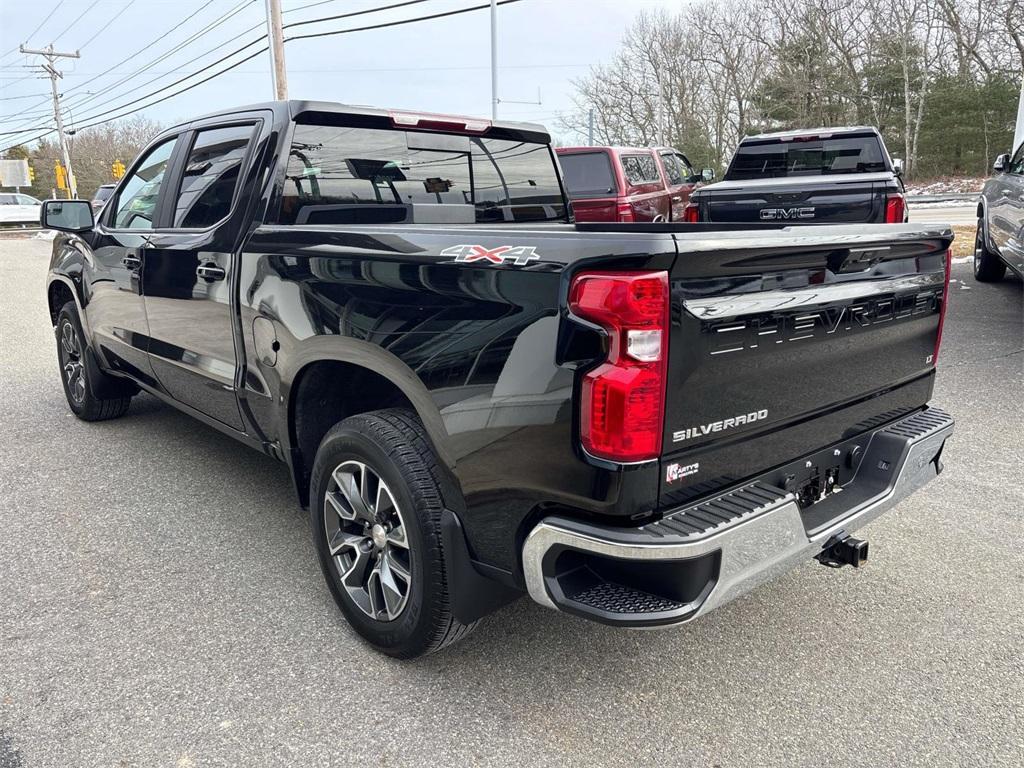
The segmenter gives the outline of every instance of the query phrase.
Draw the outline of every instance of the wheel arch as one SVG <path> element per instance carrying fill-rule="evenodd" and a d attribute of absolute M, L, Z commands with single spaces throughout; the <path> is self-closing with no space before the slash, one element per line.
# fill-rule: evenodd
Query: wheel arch
<path fill-rule="evenodd" d="M 282 379 L 282 402 L 286 405 L 285 421 L 288 458 L 296 491 L 303 506 L 308 504 L 310 479 L 316 451 L 324 435 L 337 422 L 354 415 L 391 407 L 405 407 L 417 414 L 439 459 L 450 471 L 455 465 L 448 445 L 449 437 L 437 405 L 421 379 L 398 358 L 375 345 L 352 339 L 317 337 L 306 343 L 306 348 L 292 359 Z"/>
<path fill-rule="evenodd" d="M 69 301 L 74 301 L 86 340 L 91 340 L 91 331 L 86 314 L 83 309 L 83 303 L 76 284 L 71 278 L 65 275 L 51 272 L 47 282 L 47 301 L 51 324 L 55 327 L 57 323 L 57 316 L 64 305 Z"/>

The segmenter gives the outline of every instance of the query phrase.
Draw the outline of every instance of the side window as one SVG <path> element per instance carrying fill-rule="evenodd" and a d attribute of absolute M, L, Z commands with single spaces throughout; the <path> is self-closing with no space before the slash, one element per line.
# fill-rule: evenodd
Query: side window
<path fill-rule="evenodd" d="M 684 177 L 687 181 L 692 183 L 700 180 L 700 175 L 695 173 L 693 168 L 685 156 L 677 154 L 676 157 Z"/>
<path fill-rule="evenodd" d="M 155 147 L 138 165 L 120 191 L 115 207 L 113 226 L 119 229 L 152 229 L 159 194 L 163 184 L 167 166 L 177 139 L 172 138 Z"/>
<path fill-rule="evenodd" d="M 678 165 L 675 155 L 671 153 L 662 153 L 661 157 L 669 183 L 672 185 L 680 185 L 684 183 L 683 175 Z"/>
<path fill-rule="evenodd" d="M 661 179 L 653 155 L 628 155 L 622 156 L 622 165 L 627 181 L 632 185 L 659 183 Z"/>
<path fill-rule="evenodd" d="M 254 130 L 253 124 L 198 130 L 186 162 L 174 207 L 173 228 L 206 228 L 222 220 L 229 214 L 246 152 Z"/>
<path fill-rule="evenodd" d="M 17 196 L 18 204 L 23 205 L 37 205 L 41 202 L 29 196 L 19 194 Z"/>
<path fill-rule="evenodd" d="M 1008 169 L 1008 173 L 1020 175 L 1024 175 L 1024 142 L 1017 149 L 1011 161 Z"/>

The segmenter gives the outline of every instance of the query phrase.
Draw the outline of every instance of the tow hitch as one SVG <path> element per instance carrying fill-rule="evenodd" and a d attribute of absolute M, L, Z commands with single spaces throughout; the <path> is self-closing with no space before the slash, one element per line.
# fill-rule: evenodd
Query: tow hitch
<path fill-rule="evenodd" d="M 866 563 L 868 558 L 868 541 L 857 539 L 844 533 L 840 532 L 827 541 L 824 548 L 816 557 L 819 562 L 831 568 L 838 568 L 846 565 L 850 565 L 856 568 Z"/>

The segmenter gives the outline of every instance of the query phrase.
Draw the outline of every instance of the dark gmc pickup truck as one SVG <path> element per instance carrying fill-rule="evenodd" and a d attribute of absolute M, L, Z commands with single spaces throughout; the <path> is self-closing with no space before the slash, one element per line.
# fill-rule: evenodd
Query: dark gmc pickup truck
<path fill-rule="evenodd" d="M 683 219 L 692 222 L 729 222 L 785 221 L 792 224 L 875 223 L 904 223 L 907 219 L 900 160 L 891 160 L 878 129 L 870 127 L 847 127 L 773 133 L 747 137 L 740 142 L 722 181 L 694 190 Z"/>
<path fill-rule="evenodd" d="M 309 507 L 314 544 L 330 591 L 355 631 L 382 652 L 408 658 L 438 649 L 464 635 L 482 616 L 527 591 L 540 604 L 609 624 L 642 627 L 686 623 L 812 556 L 830 566 L 864 563 L 868 546 L 850 535 L 936 475 L 953 420 L 930 403 L 948 286 L 950 229 L 906 225 L 803 228 L 690 224 L 574 224 L 547 133 L 540 126 L 292 101 L 232 110 L 169 129 L 133 163 L 95 222 L 88 201 L 46 201 L 42 224 L 57 230 L 47 288 L 63 383 L 71 411 L 88 422 L 121 416 L 140 389 L 290 466 L 299 503 Z"/>

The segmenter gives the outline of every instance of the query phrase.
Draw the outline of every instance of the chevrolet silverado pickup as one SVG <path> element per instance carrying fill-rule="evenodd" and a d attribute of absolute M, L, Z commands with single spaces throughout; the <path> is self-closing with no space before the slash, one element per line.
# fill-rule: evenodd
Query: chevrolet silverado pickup
<path fill-rule="evenodd" d="M 313 544 L 330 593 L 357 634 L 384 653 L 407 658 L 434 651 L 463 636 L 485 615 L 526 592 L 542 605 L 615 626 L 646 627 L 687 623 L 811 557 L 829 566 L 864 564 L 868 545 L 851 534 L 938 474 L 953 419 L 931 401 L 948 287 L 950 230 L 942 225 L 783 227 L 776 224 L 575 224 L 547 132 L 538 125 L 292 101 L 229 110 L 165 130 L 137 158 L 97 216 L 87 201 L 46 200 L 41 224 L 56 231 L 46 289 L 63 385 L 70 411 L 89 423 L 124 415 L 134 395 L 145 392 L 289 466 L 299 504 L 308 508 Z"/>
<path fill-rule="evenodd" d="M 878 129 L 870 127 L 849 127 L 770 133 L 747 137 L 741 141 L 721 182 L 695 190 L 684 213 L 684 220 L 692 222 L 740 222 L 779 221 L 802 225 L 845 223 L 904 223 L 907 219 L 900 160 L 891 160 Z"/>

